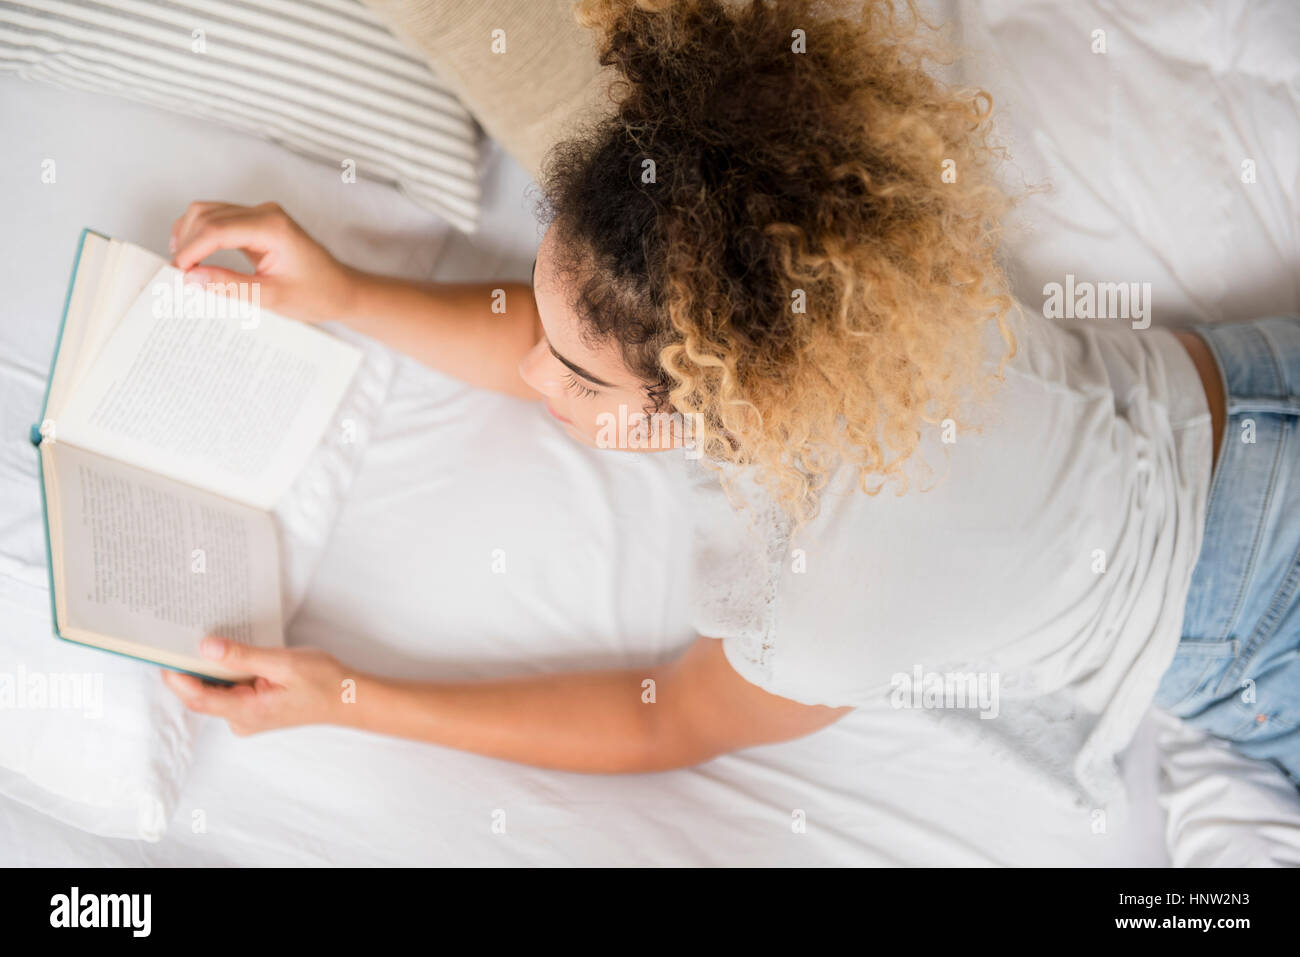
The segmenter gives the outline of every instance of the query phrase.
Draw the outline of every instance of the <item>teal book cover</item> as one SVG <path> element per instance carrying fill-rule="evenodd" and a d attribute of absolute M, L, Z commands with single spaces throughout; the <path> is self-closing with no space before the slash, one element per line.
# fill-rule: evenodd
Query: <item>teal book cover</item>
<path fill-rule="evenodd" d="M 87 237 L 93 235 L 108 241 L 110 237 L 85 227 L 79 237 L 64 302 L 40 413 L 40 420 L 30 427 L 30 440 L 37 449 L 38 477 L 46 551 L 52 629 L 55 637 L 65 641 L 150 664 L 162 666 L 160 662 L 142 656 L 130 655 L 77 641 L 66 636 L 59 629 L 55 591 L 53 557 L 43 461 L 38 448 L 46 438 L 50 392 L 59 356 L 73 293 Z M 208 675 L 166 666 L 170 670 L 191 674 L 207 682 L 231 686 L 231 682 Z"/>

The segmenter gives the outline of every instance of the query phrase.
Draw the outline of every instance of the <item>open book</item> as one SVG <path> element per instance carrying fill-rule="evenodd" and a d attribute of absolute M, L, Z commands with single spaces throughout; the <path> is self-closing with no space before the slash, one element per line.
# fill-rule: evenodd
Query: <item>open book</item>
<path fill-rule="evenodd" d="M 31 430 L 39 454 L 55 632 L 59 637 L 218 680 L 238 681 L 249 677 L 199 657 L 198 644 L 209 633 L 260 646 L 283 645 L 279 544 L 271 512 L 317 448 L 361 361 L 358 350 L 322 332 L 263 310 L 252 279 L 222 294 L 185 283 L 180 273 L 151 252 L 83 230 L 66 302 L 40 424 Z"/>

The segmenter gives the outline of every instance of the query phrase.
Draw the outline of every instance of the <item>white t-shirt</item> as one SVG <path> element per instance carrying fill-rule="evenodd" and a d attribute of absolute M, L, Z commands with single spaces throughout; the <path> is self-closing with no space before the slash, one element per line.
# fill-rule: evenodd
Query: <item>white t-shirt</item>
<path fill-rule="evenodd" d="M 817 516 L 792 542 L 779 510 L 757 507 L 759 538 L 742 534 L 745 520 L 728 509 L 715 475 L 694 464 L 697 510 L 694 623 L 700 634 L 723 639 L 726 658 L 743 677 L 771 692 L 803 703 L 836 706 L 915 706 L 972 724 L 1069 783 L 1079 804 L 1107 802 L 1123 795 L 1114 757 L 1128 745 L 1175 651 L 1205 522 L 1213 440 L 1208 405 L 1195 366 L 1170 331 L 1097 320 L 1049 320 L 1028 312 L 1012 325 L 1019 347 L 992 402 L 974 411 L 982 432 L 959 433 L 947 444 L 938 427 L 924 434 L 919 452 L 935 471 L 924 492 L 913 486 L 900 498 L 890 485 L 874 497 L 852 488 L 846 469 L 836 476 Z M 991 325 L 989 368 L 995 368 L 1003 340 Z"/>

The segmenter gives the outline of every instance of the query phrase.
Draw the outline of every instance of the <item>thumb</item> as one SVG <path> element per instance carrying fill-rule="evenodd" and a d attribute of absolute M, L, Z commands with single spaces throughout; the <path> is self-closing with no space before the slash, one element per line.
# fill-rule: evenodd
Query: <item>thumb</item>
<path fill-rule="evenodd" d="M 219 662 L 227 667 L 279 682 L 286 680 L 291 672 L 287 659 L 289 651 L 283 648 L 263 648 L 237 642 L 217 636 L 207 636 L 200 644 L 200 653 L 206 659 Z"/>

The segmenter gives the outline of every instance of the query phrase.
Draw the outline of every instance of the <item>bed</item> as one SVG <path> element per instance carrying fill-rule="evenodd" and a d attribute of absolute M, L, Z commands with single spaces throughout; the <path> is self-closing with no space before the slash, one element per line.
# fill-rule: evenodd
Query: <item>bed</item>
<path fill-rule="evenodd" d="M 747 750 L 686 771 L 616 778 L 557 773 L 339 728 L 308 727 L 237 739 L 217 720 L 199 719 L 192 759 L 158 841 L 96 835 L 20 801 L 0 797 L 0 863 L 24 865 L 492 865 L 737 866 L 782 865 L 1142 866 L 1300 863 L 1300 799 L 1277 770 L 1234 753 L 1153 708 L 1123 759 L 1128 801 L 1109 808 L 1080 807 L 1016 754 L 908 711 L 861 710 L 805 740 Z M 358 666 L 390 675 L 450 679 L 661 662 L 687 644 L 686 529 L 675 521 L 685 489 L 668 457 L 602 454 L 572 444 L 537 406 L 472 389 L 396 355 L 394 376 L 362 464 L 288 633 L 289 643 L 321 646 Z M 1013 153 L 1029 179 L 1050 179 L 1056 191 L 1032 198 L 1007 246 L 1019 295 L 1028 303 L 1061 274 L 1152 279 L 1160 321 L 1300 311 L 1299 20 L 1284 2 L 1198 8 L 1173 19 L 1090 4 L 970 2 L 954 7 L 984 83 L 1003 91 Z M 501 149 L 484 156 L 480 229 L 466 236 L 385 185 L 359 181 L 339 190 L 333 169 L 249 136 L 117 99 L 0 78 L 0 128 L 4 129 L 0 286 L 6 293 L 0 329 L 0 610 L 9 638 L 50 642 L 34 456 L 26 432 L 37 414 L 74 242 L 83 225 L 162 250 L 170 222 L 192 198 L 278 202 L 343 259 L 361 268 L 441 280 L 526 279 L 538 237 L 529 178 Z M 1088 52 L 1090 32 L 1103 21 L 1109 32 L 1109 60 Z M 42 185 L 36 172 L 45 156 L 61 157 L 59 183 Z M 490 574 L 492 550 L 509 555 L 510 575 Z M 1256 182 L 1240 184 L 1241 159 L 1255 158 Z"/>

